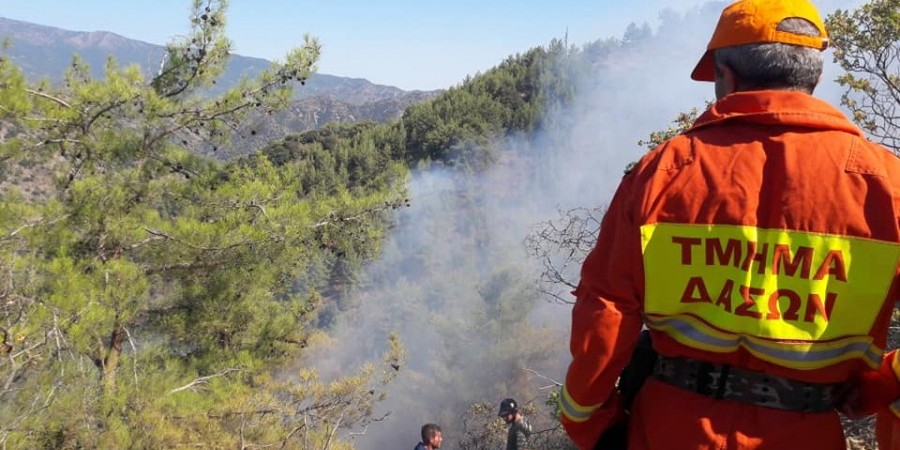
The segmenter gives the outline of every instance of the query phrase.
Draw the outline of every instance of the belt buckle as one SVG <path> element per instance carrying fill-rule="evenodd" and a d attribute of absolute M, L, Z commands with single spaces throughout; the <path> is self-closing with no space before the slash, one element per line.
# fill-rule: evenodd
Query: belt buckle
<path fill-rule="evenodd" d="M 706 362 L 699 362 L 696 366 L 697 393 L 718 399 L 721 399 L 724 394 L 727 382 L 727 366 Z"/>

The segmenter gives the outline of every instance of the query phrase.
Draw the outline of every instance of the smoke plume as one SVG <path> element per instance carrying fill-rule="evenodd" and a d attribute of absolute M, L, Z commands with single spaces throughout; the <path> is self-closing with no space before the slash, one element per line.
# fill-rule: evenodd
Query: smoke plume
<path fill-rule="evenodd" d="M 466 407 L 481 400 L 496 406 L 503 397 L 516 397 L 520 403 L 541 405 L 553 381 L 562 381 L 567 366 L 570 307 L 539 296 L 534 288 L 538 267 L 525 252 L 523 242 L 534 224 L 557 218 L 558 211 L 578 207 L 601 207 L 608 202 L 626 167 L 646 151 L 636 143 L 653 131 L 667 128 L 677 114 L 714 99 L 712 83 L 694 83 L 688 76 L 704 49 L 724 3 L 712 2 L 684 11 L 663 10 L 655 28 L 639 25 L 631 26 L 615 48 L 593 62 L 592 73 L 573 104 L 549 114 L 548 121 L 558 125 L 556 131 L 527 139 L 511 138 L 497 146 L 504 149 L 496 165 L 477 175 L 435 167 L 413 173 L 408 184 L 413 205 L 399 212 L 381 259 L 370 265 L 351 302 L 355 312 L 339 319 L 334 331 L 336 346 L 316 355 L 314 363 L 324 374 L 336 374 L 365 362 L 378 359 L 392 330 L 399 333 L 409 357 L 377 413 L 389 416 L 352 435 L 357 449 L 413 448 L 422 424 L 433 421 L 444 427 L 445 449 L 456 449 L 465 430 Z M 839 71 L 827 55 L 826 72 L 817 95 L 837 105 L 841 90 L 832 82 Z M 829 1 L 818 4 L 824 14 L 836 7 L 852 8 L 848 2 Z"/>

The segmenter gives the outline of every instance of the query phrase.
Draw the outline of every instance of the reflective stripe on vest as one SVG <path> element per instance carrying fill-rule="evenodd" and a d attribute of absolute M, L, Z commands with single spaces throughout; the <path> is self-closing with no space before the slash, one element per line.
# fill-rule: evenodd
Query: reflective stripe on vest
<path fill-rule="evenodd" d="M 879 367 L 884 350 L 874 345 L 869 333 L 883 305 L 900 256 L 900 244 L 845 236 L 740 226 L 659 223 L 641 226 L 645 280 L 645 313 L 650 327 L 666 333 L 684 345 L 712 352 L 732 352 L 742 347 L 761 359 L 787 367 L 802 369 L 817 369 L 850 359 L 862 358 L 873 368 Z"/>
<path fill-rule="evenodd" d="M 559 401 L 561 411 L 563 415 L 573 422 L 583 422 L 589 419 L 592 413 L 601 407 L 603 403 L 592 406 L 583 406 L 573 400 L 564 384 Z"/>

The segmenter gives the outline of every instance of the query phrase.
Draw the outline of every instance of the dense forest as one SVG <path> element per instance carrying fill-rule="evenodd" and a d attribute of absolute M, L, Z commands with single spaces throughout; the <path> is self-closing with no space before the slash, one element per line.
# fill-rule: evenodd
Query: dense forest
<path fill-rule="evenodd" d="M 189 32 L 166 47 L 170 56 L 159 76 L 147 79 L 133 67 L 120 67 L 110 59 L 102 79 L 75 57 L 61 84 L 28 81 L 8 58 L 0 56 L 0 442 L 4 448 L 382 448 L 413 445 L 419 428 L 427 420 L 442 424 L 449 449 L 495 449 L 505 437 L 494 407 L 503 396 L 518 397 L 540 432 L 532 443 L 539 448 L 566 448 L 567 441 L 556 425 L 554 396 L 566 361 L 566 308 L 546 299 L 566 300 L 561 293 L 594 233 L 596 222 L 588 217 L 568 227 L 545 220 L 557 211 L 571 225 L 572 211 L 592 211 L 602 205 L 628 162 L 641 156 L 637 140 L 660 128 L 680 111 L 702 105 L 703 96 L 641 97 L 642 91 L 667 92 L 668 86 L 652 86 L 653 71 L 639 70 L 657 64 L 678 67 L 682 48 L 695 53 L 697 36 L 682 32 L 675 40 L 667 30 L 697 30 L 696 24 L 716 20 L 721 4 L 711 4 L 683 15 L 664 16 L 659 30 L 631 26 L 621 39 L 605 39 L 580 46 L 557 40 L 510 57 L 485 73 L 475 74 L 436 97 L 408 107 L 399 121 L 333 125 L 273 142 L 224 162 L 202 156 L 194 145 L 225 145 L 247 116 L 273 116 L 288 104 L 293 81 L 308 79 L 321 51 L 313 37 L 258 77 L 214 96 L 209 89 L 222 72 L 231 48 L 226 36 L 226 1 L 194 0 Z M 858 12 L 837 12 L 829 19 L 840 47 L 845 103 L 860 123 L 887 145 L 896 143 L 897 125 L 885 114 L 885 98 L 897 95 L 896 79 L 877 77 L 898 64 L 897 1 L 875 0 Z M 894 59 L 876 59 L 874 69 L 858 64 L 889 49 Z M 11 168 L 25 169 L 27 179 L 6 179 Z M 649 51 L 664 39 L 671 55 Z"/>

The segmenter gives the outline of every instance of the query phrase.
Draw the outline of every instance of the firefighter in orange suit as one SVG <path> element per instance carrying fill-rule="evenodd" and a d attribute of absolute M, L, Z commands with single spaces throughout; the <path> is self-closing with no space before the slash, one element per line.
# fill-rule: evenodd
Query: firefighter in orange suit
<path fill-rule="evenodd" d="M 820 77 L 828 38 L 818 11 L 806 0 L 742 0 L 725 7 L 706 51 L 691 75 L 694 80 L 714 81 L 717 100 L 689 129 L 645 155 L 621 182 L 604 217 L 596 245 L 584 263 L 573 309 L 570 347 L 572 358 L 560 399 L 562 425 L 580 449 L 592 449 L 605 429 L 624 417 L 614 385 L 631 354 L 643 324 L 649 328 L 658 357 L 653 373 L 636 397 L 628 419 L 628 449 L 845 449 L 845 440 L 836 408 L 845 407 L 841 398 L 848 385 L 854 386 L 858 412 L 884 411 L 898 394 L 869 380 L 890 369 L 890 358 L 883 359 L 891 311 L 900 294 L 898 267 L 900 256 L 900 159 L 870 141 L 835 108 L 811 95 Z"/>

